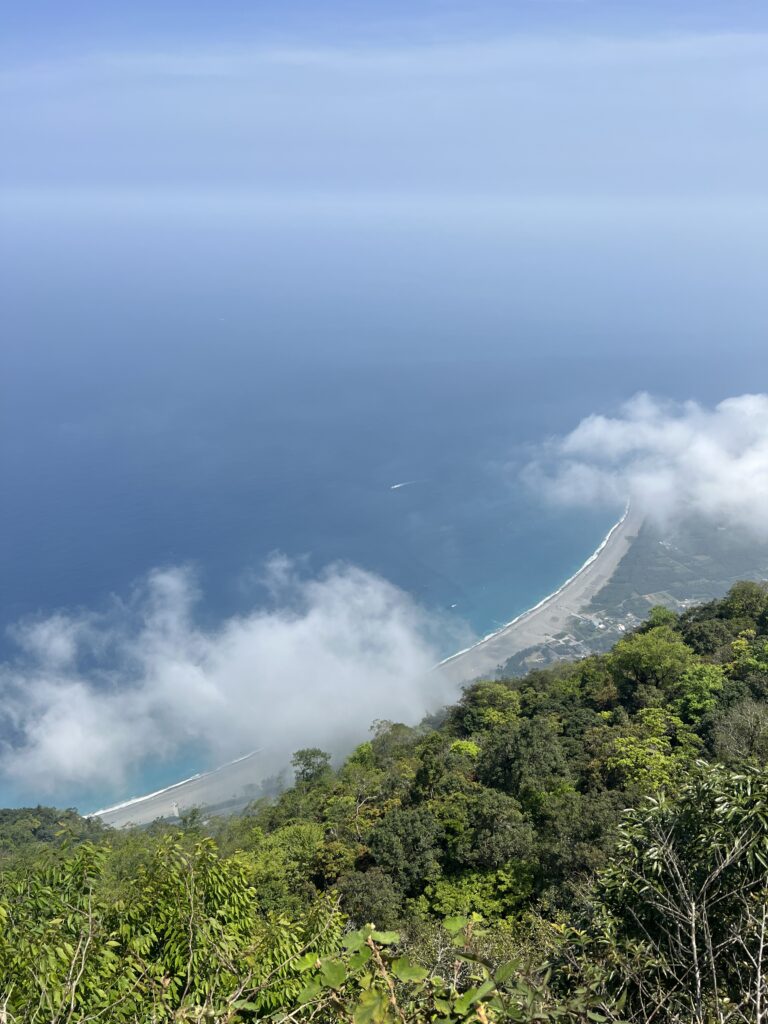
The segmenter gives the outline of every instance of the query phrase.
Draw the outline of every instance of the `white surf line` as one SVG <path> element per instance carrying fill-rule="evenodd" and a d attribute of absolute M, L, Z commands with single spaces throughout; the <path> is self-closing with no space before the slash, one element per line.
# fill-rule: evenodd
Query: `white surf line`
<path fill-rule="evenodd" d="M 255 750 L 232 761 L 205 772 L 198 773 L 162 789 L 140 796 L 132 798 L 112 806 L 91 812 L 84 816 L 89 818 L 117 811 L 168 793 L 191 782 L 207 778 L 223 770 L 254 756 L 260 751 Z"/>
<path fill-rule="evenodd" d="M 414 485 L 417 481 L 409 480 L 411 481 L 407 481 L 396 483 L 390 486 L 389 490 L 397 490 L 405 487 Z"/>
<path fill-rule="evenodd" d="M 625 522 L 630 510 L 630 503 L 628 502 L 621 517 L 610 529 L 598 547 L 589 557 L 580 568 L 559 587 L 536 604 L 511 620 L 499 629 L 488 634 L 475 643 L 451 655 L 439 662 L 433 668 L 438 668 L 456 659 L 482 645 L 499 635 L 512 626 L 520 622 L 560 596 L 567 587 L 571 584 L 597 560 L 614 534 Z"/>

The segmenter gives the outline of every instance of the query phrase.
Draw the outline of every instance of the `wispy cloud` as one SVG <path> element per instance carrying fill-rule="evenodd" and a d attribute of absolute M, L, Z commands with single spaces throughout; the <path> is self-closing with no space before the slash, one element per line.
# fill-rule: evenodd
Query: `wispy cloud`
<path fill-rule="evenodd" d="M 77 78 L 87 75 L 109 77 L 122 75 L 242 79 L 267 67 L 314 68 L 327 71 L 359 73 L 366 77 L 375 72 L 407 73 L 419 77 L 471 74 L 484 77 L 502 70 L 577 67 L 599 68 L 654 63 L 664 64 L 679 72 L 681 63 L 763 57 L 768 49 L 768 32 L 681 33 L 650 33 L 618 36 L 553 32 L 547 35 L 521 33 L 491 40 L 392 46 L 387 44 L 305 45 L 226 45 L 137 50 L 96 50 L 79 55 L 7 66 L 0 76 L 0 81 L 25 82 L 48 75 Z"/>
<path fill-rule="evenodd" d="M 764 189 L 760 171 L 766 155 L 762 132 L 768 93 L 768 34 L 733 33 L 603 37 L 584 35 L 527 35 L 452 45 L 240 46 L 88 53 L 66 59 L 7 68 L 1 78 L 6 182 L 101 185 L 206 183 L 223 188 L 236 182 L 357 191 L 451 189 L 465 192 L 642 193 L 733 192 Z"/>
<path fill-rule="evenodd" d="M 556 503 L 579 505 L 632 502 L 660 522 L 678 522 L 690 516 L 702 517 L 717 525 L 729 526 L 761 539 L 768 537 L 768 394 L 752 394 L 730 398 L 709 409 L 693 401 L 678 405 L 640 394 L 624 405 L 616 416 L 592 415 L 582 421 L 570 434 L 550 442 L 527 468 L 527 481 Z"/>

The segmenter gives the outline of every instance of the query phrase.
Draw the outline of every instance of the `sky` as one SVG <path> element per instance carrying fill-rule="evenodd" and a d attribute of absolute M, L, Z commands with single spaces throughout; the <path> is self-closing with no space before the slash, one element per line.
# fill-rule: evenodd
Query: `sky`
<path fill-rule="evenodd" d="M 188 3 L 86 4 L 6 4 L 0 17 L 3 161 L 1 184 L 11 190 L 92 190 L 126 202 L 125 193 L 186 189 L 198 202 L 214 203 L 227 188 L 231 204 L 302 194 L 307 202 L 341 193 L 348 202 L 420 202 L 428 194 L 433 204 L 544 197 L 621 199 L 753 197 L 765 188 L 768 16 L 758 3 L 599 3 L 588 0 L 519 0 L 503 4 Z"/>
<path fill-rule="evenodd" d="M 453 37 L 474 38 L 506 32 L 534 30 L 576 32 L 635 32 L 645 30 L 732 30 L 735 24 L 748 30 L 766 27 L 765 7 L 755 0 L 734 0 L 727 4 L 713 0 L 682 0 L 674 4 L 651 0 L 641 4 L 628 0 L 481 0 L 470 5 L 460 0 L 334 0 L 321 6 L 310 0 L 252 3 L 243 0 L 224 0 L 214 5 L 203 0 L 141 0 L 128 6 L 116 0 L 71 0 L 64 17 L 56 0 L 31 0 L 24 4 L 5 4 L 2 12 L 3 46 L 6 53 L 54 53 L 122 40 L 172 44 L 202 38 L 215 41 L 249 33 L 283 41 L 302 34 L 320 41 L 433 41 Z"/>

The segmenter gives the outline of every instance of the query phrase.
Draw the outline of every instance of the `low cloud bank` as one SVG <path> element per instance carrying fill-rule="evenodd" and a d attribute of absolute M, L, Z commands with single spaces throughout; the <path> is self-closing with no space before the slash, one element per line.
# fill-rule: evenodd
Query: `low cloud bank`
<path fill-rule="evenodd" d="M 413 720 L 446 699 L 430 669 L 438 659 L 434 621 L 403 592 L 382 579 L 353 567 L 334 567 L 318 578 L 301 578 L 290 563 L 278 559 L 269 566 L 269 582 L 280 607 L 231 618 L 212 631 L 197 626 L 194 613 L 199 597 L 193 573 L 179 567 L 151 573 L 130 599 L 101 614 L 57 615 L 13 628 L 20 657 L 0 667 L 2 706 L 0 772 L 15 788 L 43 799 L 91 789 L 120 791 L 127 783 L 134 785 L 141 764 L 168 761 L 186 747 L 205 750 L 213 761 L 224 761 L 257 747 L 265 753 L 261 763 L 282 768 L 292 751 L 307 744 L 341 752 L 361 740 L 374 718 Z"/>
<path fill-rule="evenodd" d="M 524 472 L 530 485 L 558 504 L 592 506 L 631 501 L 634 505 L 666 526 L 691 517 L 704 518 L 716 525 L 734 528 L 762 541 L 768 538 L 768 394 L 750 394 L 726 399 L 710 409 L 694 402 L 678 404 L 658 400 L 642 393 L 624 405 L 617 416 L 590 415 L 570 433 L 549 443 Z"/>

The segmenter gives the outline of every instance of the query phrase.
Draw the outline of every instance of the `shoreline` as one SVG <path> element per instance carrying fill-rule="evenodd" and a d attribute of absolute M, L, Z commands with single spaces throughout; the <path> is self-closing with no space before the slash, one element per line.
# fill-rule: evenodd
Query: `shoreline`
<path fill-rule="evenodd" d="M 575 615 L 581 614 L 597 594 L 608 582 L 639 531 L 644 519 L 636 514 L 628 503 L 621 517 L 610 529 L 599 545 L 574 574 L 567 579 L 554 591 L 498 629 L 488 634 L 473 644 L 449 656 L 438 663 L 433 670 L 445 675 L 448 680 L 459 684 L 468 682 L 485 673 L 493 672 L 510 658 L 521 651 L 545 642 L 566 629 L 568 621 Z"/>
<path fill-rule="evenodd" d="M 165 797 L 176 790 L 193 784 L 204 783 L 214 776 L 250 759 L 261 751 L 255 750 L 224 764 L 205 771 L 199 772 L 161 789 L 139 796 L 130 798 L 108 807 L 92 811 L 83 816 L 88 817 L 102 817 L 124 811 L 133 806 Z"/>
<path fill-rule="evenodd" d="M 449 686 L 457 687 L 483 676 L 490 676 L 514 654 L 550 640 L 554 636 L 565 631 L 571 618 L 582 613 L 597 594 L 609 581 L 642 526 L 643 516 L 636 513 L 628 504 L 619 520 L 613 525 L 598 546 L 580 567 L 554 591 L 498 629 L 488 634 L 474 644 L 451 655 L 436 664 L 432 670 L 440 675 Z M 198 773 L 162 789 L 91 812 L 87 817 L 99 817 L 114 827 L 147 823 L 158 817 L 173 817 L 181 807 L 204 806 L 229 798 L 246 782 L 252 781 L 248 763 L 259 751 L 255 751 L 208 771 Z"/>

